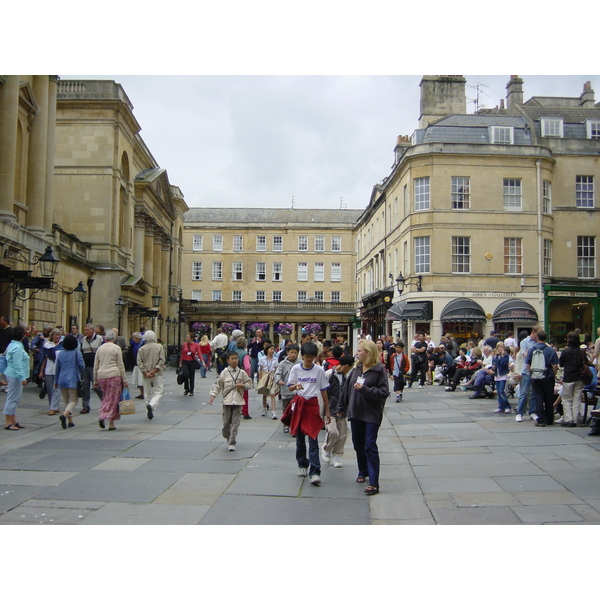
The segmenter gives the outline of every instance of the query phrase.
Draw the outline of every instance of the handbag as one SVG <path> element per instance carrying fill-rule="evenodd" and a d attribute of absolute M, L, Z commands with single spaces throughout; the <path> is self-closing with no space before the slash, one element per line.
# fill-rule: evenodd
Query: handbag
<path fill-rule="evenodd" d="M 201 367 L 200 360 L 196 358 L 196 359 L 193 360 L 195 370 L 199 370 Z"/>
<path fill-rule="evenodd" d="M 273 386 L 274 377 L 273 373 L 267 372 L 263 372 L 258 383 L 257 388 L 257 393 L 260 395 L 268 395 L 272 393 L 271 390 Z"/>
<path fill-rule="evenodd" d="M 185 380 L 185 376 L 182 368 L 178 368 L 176 369 L 177 379 L 177 383 L 178 385 L 182 385 L 183 384 Z"/>
<path fill-rule="evenodd" d="M 131 400 L 129 390 L 128 388 L 124 388 L 121 396 L 121 400 L 119 403 L 119 412 L 121 415 L 134 414 L 136 412 L 134 400 Z"/>

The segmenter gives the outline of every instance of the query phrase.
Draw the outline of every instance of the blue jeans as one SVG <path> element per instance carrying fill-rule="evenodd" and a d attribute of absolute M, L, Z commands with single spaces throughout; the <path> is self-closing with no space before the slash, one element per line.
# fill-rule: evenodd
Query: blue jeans
<path fill-rule="evenodd" d="M 377 438 L 379 425 L 359 420 L 352 419 L 351 423 L 352 439 L 357 459 L 359 477 L 369 477 L 369 484 L 375 487 L 379 487 L 379 483 L 380 461 L 377 444 Z"/>
<path fill-rule="evenodd" d="M 496 380 L 495 385 L 496 383 L 496 390 L 498 397 L 498 408 L 503 410 L 510 409 L 511 407 L 506 394 L 506 380 Z"/>
<path fill-rule="evenodd" d="M 527 404 L 527 397 L 530 390 L 531 390 L 531 397 L 529 403 L 529 414 L 533 413 L 537 413 L 537 404 L 535 391 L 531 385 L 531 376 L 528 374 L 523 374 L 519 386 L 519 392 L 518 399 L 517 414 L 524 415 Z"/>
<path fill-rule="evenodd" d="M 320 475 L 321 469 L 319 454 L 319 450 L 318 439 L 308 436 L 309 443 L 308 458 L 306 452 L 306 444 L 305 435 L 299 429 L 296 436 L 296 458 L 298 466 L 302 468 L 309 468 L 309 476 L 315 474 Z"/>
<path fill-rule="evenodd" d="M 82 403 L 82 408 L 90 410 L 90 389 L 93 384 L 93 366 L 86 366 L 82 374 L 82 386 L 83 390 Z M 93 388 L 95 392 L 100 400 L 102 399 L 102 391 L 98 388 Z"/>

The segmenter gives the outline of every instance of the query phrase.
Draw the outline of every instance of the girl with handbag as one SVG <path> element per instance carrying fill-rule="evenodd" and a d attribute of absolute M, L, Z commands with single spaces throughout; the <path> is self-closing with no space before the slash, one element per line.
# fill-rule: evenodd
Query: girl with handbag
<path fill-rule="evenodd" d="M 201 377 L 205 377 L 206 372 L 206 368 L 200 357 L 200 347 L 194 340 L 193 333 L 188 333 L 186 340 L 182 347 L 179 366 L 182 368 L 184 377 L 184 395 L 193 396 L 195 379 L 195 373 L 196 369 L 201 369 Z"/>
<path fill-rule="evenodd" d="M 263 412 L 261 416 L 266 416 L 269 409 L 269 404 L 267 401 L 267 394 L 271 399 L 272 417 L 273 421 L 277 419 L 275 407 L 276 397 L 279 392 L 279 387 L 274 377 L 278 364 L 278 360 L 275 354 L 275 347 L 271 344 L 266 344 L 264 351 L 265 355 L 259 361 L 259 367 L 257 392 L 262 393 Z"/>

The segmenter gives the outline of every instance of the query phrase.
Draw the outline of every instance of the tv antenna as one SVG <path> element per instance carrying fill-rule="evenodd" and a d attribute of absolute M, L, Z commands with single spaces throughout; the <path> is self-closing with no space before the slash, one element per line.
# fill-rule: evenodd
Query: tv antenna
<path fill-rule="evenodd" d="M 341 210 L 345 208 L 346 208 L 346 204 L 343 200 L 343 197 L 340 197 L 340 202 L 339 209 Z"/>
<path fill-rule="evenodd" d="M 482 88 L 490 88 L 487 85 L 476 81 L 476 85 L 469 85 L 468 87 L 472 88 L 476 90 L 476 94 L 475 99 L 469 99 L 474 105 L 474 113 L 477 114 L 481 108 L 485 108 L 485 104 L 481 103 L 481 96 L 484 95 L 489 96 Z"/>

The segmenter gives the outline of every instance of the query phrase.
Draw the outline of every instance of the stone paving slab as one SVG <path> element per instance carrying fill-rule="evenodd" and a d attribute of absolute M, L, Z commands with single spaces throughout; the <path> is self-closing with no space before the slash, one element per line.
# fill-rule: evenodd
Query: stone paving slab
<path fill-rule="evenodd" d="M 560 523 L 584 521 L 584 518 L 569 506 L 559 505 L 540 505 L 534 506 L 513 507 L 513 510 L 519 519 L 524 523 L 534 524 L 553 523 Z"/>
<path fill-rule="evenodd" d="M 86 471 L 70 477 L 67 481 L 53 488 L 48 488 L 34 497 L 45 499 L 65 499 L 116 502 L 127 502 L 136 503 L 151 502 L 180 478 L 182 473 L 154 472 L 151 478 L 139 470 L 133 471 Z"/>
<path fill-rule="evenodd" d="M 48 457 L 42 458 L 29 463 L 21 467 L 25 471 L 69 471 L 76 472 L 89 469 L 111 458 L 114 453 L 107 451 L 91 451 L 82 453 L 78 451 L 68 450 L 61 450 Z"/>
<path fill-rule="evenodd" d="M 17 507 L 45 489 L 43 486 L 23 485 L 10 485 L 0 484 L 0 515 Z"/>
<path fill-rule="evenodd" d="M 178 458 L 183 459 L 193 457 L 200 459 L 206 456 L 216 448 L 219 444 L 212 442 L 187 442 L 165 441 L 157 441 L 153 440 L 142 441 L 124 452 L 123 457 L 162 458 Z"/>
<path fill-rule="evenodd" d="M 225 494 L 219 498 L 200 520 L 200 524 L 211 525 L 233 524 L 239 525 L 367 525 L 371 523 L 368 499 L 348 499 L 343 502 L 333 498 L 262 497 L 250 495 L 242 497 L 230 494 Z"/>
<path fill-rule="evenodd" d="M 73 525 L 82 523 L 86 516 L 90 515 L 93 511 L 87 509 L 30 507 L 23 504 L 17 508 L 0 516 L 0 525 Z"/>
<path fill-rule="evenodd" d="M 513 508 L 493 506 L 493 507 L 457 508 L 446 508 L 432 509 L 432 513 L 436 523 L 442 525 L 497 525 L 518 524 L 522 522 L 515 513 Z"/>
<path fill-rule="evenodd" d="M 167 504 L 137 504 L 113 502 L 109 502 L 96 511 L 90 512 L 84 517 L 80 524 L 87 525 L 196 525 L 209 509 L 209 506 L 194 505 L 190 506 L 180 505 L 174 506 Z"/>
<path fill-rule="evenodd" d="M 35 486 L 57 486 L 78 474 L 74 472 L 38 471 L 27 471 L 23 470 L 19 471 L 11 470 L 13 471 L 0 471 L 0 485 Z"/>

